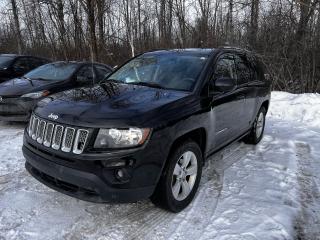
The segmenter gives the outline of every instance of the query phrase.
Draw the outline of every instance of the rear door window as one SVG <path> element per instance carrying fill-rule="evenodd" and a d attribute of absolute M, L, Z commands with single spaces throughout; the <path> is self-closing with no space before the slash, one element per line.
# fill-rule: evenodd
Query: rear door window
<path fill-rule="evenodd" d="M 268 73 L 266 73 L 266 68 L 264 64 L 263 64 L 261 60 L 256 57 L 254 57 L 252 62 L 254 67 L 255 73 L 256 78 L 255 79 L 259 81 L 268 81 L 270 77 Z"/>
<path fill-rule="evenodd" d="M 256 78 L 252 75 L 254 74 L 252 67 L 247 60 L 245 56 L 243 56 L 235 55 L 235 59 L 237 75 L 237 82 L 239 86 L 242 85 L 244 85 Z"/>

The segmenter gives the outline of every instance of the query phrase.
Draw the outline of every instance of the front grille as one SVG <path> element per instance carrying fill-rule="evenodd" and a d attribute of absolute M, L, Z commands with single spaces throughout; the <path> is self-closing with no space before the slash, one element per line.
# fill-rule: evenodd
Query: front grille
<path fill-rule="evenodd" d="M 89 131 L 85 129 L 77 129 L 69 126 L 65 126 L 51 122 L 49 122 L 34 115 L 32 115 L 29 124 L 27 131 L 29 136 L 40 144 L 42 144 L 47 147 L 58 151 L 60 150 L 64 152 L 72 152 L 76 154 L 81 154 L 84 150 L 85 146 L 86 146 L 89 135 Z"/>

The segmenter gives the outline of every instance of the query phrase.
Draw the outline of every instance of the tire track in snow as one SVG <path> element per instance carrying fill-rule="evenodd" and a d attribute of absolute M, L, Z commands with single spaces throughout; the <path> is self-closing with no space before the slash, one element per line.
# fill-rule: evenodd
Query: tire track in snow
<path fill-rule="evenodd" d="M 135 219 L 131 219 L 127 224 L 129 224 L 134 228 L 129 234 L 125 235 L 125 239 L 170 239 L 179 238 L 182 232 L 183 238 L 188 237 L 186 238 L 201 236 L 202 232 L 210 218 L 214 214 L 223 185 L 223 171 L 239 160 L 247 153 L 246 148 L 237 143 L 222 151 L 216 154 L 208 160 L 203 172 L 203 176 L 198 193 L 195 199 L 187 209 L 177 215 L 160 210 L 151 213 L 151 216 L 142 220 L 144 223 L 147 219 L 147 224 L 142 224 Z M 193 227 L 196 223 L 197 226 L 203 226 L 194 231 Z M 125 218 L 121 223 L 123 224 L 127 222 Z M 135 225 L 140 223 L 136 229 Z M 216 170 L 217 168 L 220 173 L 219 174 Z"/>
<path fill-rule="evenodd" d="M 312 162 L 315 161 L 311 153 L 311 149 L 309 144 L 302 142 L 295 142 L 294 145 L 295 147 L 298 165 L 298 171 L 297 175 L 300 191 L 300 196 L 301 212 L 296 221 L 295 227 L 297 234 L 296 238 L 299 240 L 309 239 L 316 240 L 320 240 L 320 203 L 319 205 L 320 198 L 320 194 L 319 189 L 314 178 L 317 177 L 313 175 L 313 169 Z"/>
<path fill-rule="evenodd" d="M 191 206 L 181 213 L 179 217 L 181 221 L 176 221 L 177 223 L 171 226 L 164 237 L 164 239 L 196 239 L 202 236 L 216 210 L 223 186 L 224 171 L 238 161 L 239 161 L 248 153 L 248 148 L 241 144 L 235 143 L 230 146 L 215 154 L 208 160 L 203 172 L 203 178 L 200 184 L 198 193 Z"/>
<path fill-rule="evenodd" d="M 123 237 L 123 235 L 135 233 L 137 226 L 144 225 L 143 222 L 150 220 L 152 223 L 152 219 L 157 217 L 161 211 L 161 210 L 153 206 L 146 203 L 144 203 L 139 206 L 135 204 L 130 205 L 129 211 L 121 211 L 118 205 L 111 205 L 106 209 L 102 210 L 108 213 L 104 214 L 98 209 L 94 206 L 91 210 L 91 206 L 85 209 L 86 212 L 90 214 L 93 218 L 92 222 L 99 223 L 89 227 L 90 231 L 93 235 L 104 235 L 108 236 L 110 232 L 111 233 L 123 239 L 134 239 L 131 237 Z M 63 237 L 66 239 L 81 239 L 81 236 L 77 236 L 84 226 L 82 222 L 80 221 L 73 224 L 72 230 Z M 129 230 L 123 231 L 126 227 Z M 94 238 L 91 234 L 89 238 Z M 108 239 L 113 239 L 111 238 L 105 238 Z"/>
<path fill-rule="evenodd" d="M 155 230 L 157 226 L 164 222 L 171 222 L 175 217 L 174 213 L 170 213 L 160 209 L 160 210 L 152 212 L 154 213 L 143 220 L 143 223 L 139 225 L 137 229 L 132 229 L 132 232 L 128 232 L 125 236 L 124 239 L 140 239 L 143 237 L 144 239 L 148 239 L 146 236 L 150 234 L 152 235 L 156 232 L 153 231 Z"/>

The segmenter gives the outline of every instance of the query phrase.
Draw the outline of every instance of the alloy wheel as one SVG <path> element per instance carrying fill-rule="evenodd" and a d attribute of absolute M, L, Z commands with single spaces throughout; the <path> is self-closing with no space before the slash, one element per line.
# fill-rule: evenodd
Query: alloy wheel
<path fill-rule="evenodd" d="M 197 159 L 196 155 L 192 152 L 188 151 L 184 153 L 181 156 L 178 160 L 175 166 L 173 174 L 172 179 L 171 187 L 174 198 L 179 201 L 182 201 L 188 197 L 192 190 L 196 181 L 197 175 L 198 166 L 197 165 Z"/>
<path fill-rule="evenodd" d="M 256 124 L 256 138 L 258 139 L 260 138 L 263 131 L 264 125 L 265 117 L 263 113 L 264 112 L 260 112 L 260 113 L 257 119 Z"/>

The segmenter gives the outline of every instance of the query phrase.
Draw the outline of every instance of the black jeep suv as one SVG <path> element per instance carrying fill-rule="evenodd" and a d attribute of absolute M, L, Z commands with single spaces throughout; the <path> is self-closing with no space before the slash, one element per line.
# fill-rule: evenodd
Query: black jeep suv
<path fill-rule="evenodd" d="M 219 48 L 217 49 L 191 49 L 154 51 L 142 54 L 130 60 L 118 69 L 101 83 L 90 88 L 80 88 L 62 92 L 40 101 L 33 114 L 25 133 L 23 150 L 26 161 L 26 168 L 37 179 L 48 186 L 66 194 L 85 200 L 97 202 L 130 202 L 149 197 L 156 204 L 174 212 L 182 211 L 192 200 L 198 188 L 205 159 L 226 145 L 242 138 L 248 143 L 258 144 L 263 135 L 266 114 L 269 106 L 270 96 L 270 84 L 266 81 L 263 66 L 255 55 L 250 52 L 234 48 Z"/>

